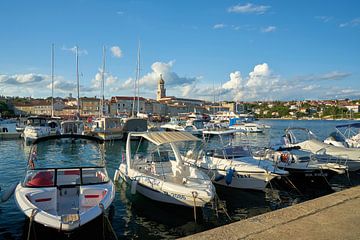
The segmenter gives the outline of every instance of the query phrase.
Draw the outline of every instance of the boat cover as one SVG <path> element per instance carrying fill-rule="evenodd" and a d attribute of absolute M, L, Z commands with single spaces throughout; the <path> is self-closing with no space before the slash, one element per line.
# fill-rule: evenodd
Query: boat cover
<path fill-rule="evenodd" d="M 148 132 L 138 133 L 132 132 L 130 137 L 142 137 L 155 144 L 158 145 L 175 142 L 192 141 L 201 141 L 200 139 L 187 132 Z"/>
<path fill-rule="evenodd" d="M 300 143 L 294 144 L 295 145 L 300 147 L 301 149 L 309 151 L 313 153 L 318 153 L 319 151 L 323 151 L 325 150 L 324 154 L 326 154 L 334 156 L 344 156 L 348 157 L 348 159 L 356 160 L 360 160 L 360 151 L 359 149 L 355 149 L 339 147 L 324 143 L 315 139 L 311 139 Z"/>

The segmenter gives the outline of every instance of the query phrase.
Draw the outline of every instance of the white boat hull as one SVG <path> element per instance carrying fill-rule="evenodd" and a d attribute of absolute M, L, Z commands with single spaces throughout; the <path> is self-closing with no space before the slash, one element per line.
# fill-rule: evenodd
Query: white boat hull
<path fill-rule="evenodd" d="M 126 174 L 126 165 L 121 163 L 119 168 L 115 174 L 115 182 L 119 176 L 124 180 L 131 186 L 131 190 L 133 193 L 137 192 L 155 201 L 184 206 L 190 207 L 194 207 L 194 200 L 196 207 L 202 207 L 206 204 L 212 201 L 214 197 L 214 191 L 213 186 L 209 180 L 208 183 L 204 182 L 204 185 L 199 184 L 200 188 L 192 187 L 186 187 L 185 184 L 178 184 L 171 182 L 167 182 L 153 176 L 146 175 L 140 172 L 130 170 L 128 174 Z M 210 184 L 211 191 L 205 191 L 210 188 L 205 186 Z M 193 194 L 194 191 L 197 194 Z"/>
<path fill-rule="evenodd" d="M 95 185 L 81 186 L 80 191 L 79 205 L 78 213 L 68 214 L 64 213 L 60 215 L 59 205 L 63 204 L 56 201 L 57 197 L 57 187 L 35 188 L 23 187 L 21 183 L 18 184 L 15 190 L 15 201 L 20 210 L 22 210 L 24 214 L 30 218 L 33 214 L 34 221 L 47 227 L 53 228 L 62 231 L 72 231 L 79 227 L 84 225 L 97 217 L 103 213 L 103 211 L 99 205 L 101 203 L 106 210 L 113 201 L 115 194 L 114 186 L 110 180 L 110 182 L 96 186 Z M 89 192 L 90 201 L 98 201 L 99 199 L 92 198 L 95 196 L 105 190 L 106 190 L 106 193 L 98 204 L 90 207 L 89 203 L 81 199 L 82 193 Z"/>

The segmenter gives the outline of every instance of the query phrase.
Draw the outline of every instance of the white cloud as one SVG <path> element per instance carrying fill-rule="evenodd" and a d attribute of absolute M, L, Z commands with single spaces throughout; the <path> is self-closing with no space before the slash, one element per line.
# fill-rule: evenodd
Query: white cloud
<path fill-rule="evenodd" d="M 222 24 L 215 24 L 213 27 L 213 29 L 222 29 L 226 27 L 226 25 L 221 23 Z"/>
<path fill-rule="evenodd" d="M 169 88 L 176 86 L 182 86 L 191 84 L 195 82 L 198 78 L 194 77 L 181 77 L 176 73 L 172 69 L 174 65 L 175 61 L 170 61 L 167 63 L 161 62 L 157 62 L 153 63 L 151 67 L 152 71 L 144 75 L 139 81 L 140 87 L 144 87 L 148 88 L 152 90 L 156 89 L 157 83 L 161 74 L 166 83 L 166 87 Z M 134 79 L 129 79 L 123 83 L 123 88 L 133 88 L 134 84 Z"/>
<path fill-rule="evenodd" d="M 300 81 L 323 81 L 330 80 L 328 81 L 335 80 L 341 80 L 348 77 L 352 75 L 351 73 L 347 72 L 336 71 L 332 71 L 330 72 L 329 72 L 321 74 L 315 74 L 304 76 L 299 76 L 295 78 L 295 80 Z"/>
<path fill-rule="evenodd" d="M 253 71 L 249 73 L 249 78 L 247 83 L 246 86 L 251 87 L 256 87 L 263 86 L 263 85 L 266 81 L 268 77 L 269 75 L 270 77 L 270 71 L 269 67 L 267 63 L 263 63 L 255 66 Z"/>
<path fill-rule="evenodd" d="M 41 82 L 49 78 L 48 77 L 48 76 L 40 74 L 28 73 L 29 74 L 25 74 L 5 75 L 0 75 L 0 83 L 10 84 L 19 85 L 32 84 Z"/>
<path fill-rule="evenodd" d="M 106 90 L 119 84 L 119 80 L 118 77 L 114 76 L 113 75 L 108 73 L 104 73 L 105 86 L 105 90 Z M 96 90 L 94 91 L 100 90 L 101 86 L 102 76 L 101 69 L 99 69 L 95 76 L 91 81 L 92 85 L 92 89 Z"/>
<path fill-rule="evenodd" d="M 122 51 L 119 46 L 112 46 L 110 49 L 113 56 L 117 58 L 121 58 L 122 56 Z"/>
<path fill-rule="evenodd" d="M 249 3 L 242 5 L 240 4 L 233 6 L 229 8 L 228 7 L 228 12 L 239 13 L 248 13 L 263 14 L 271 7 L 269 6 L 261 5 L 257 5 L 250 3 Z"/>
<path fill-rule="evenodd" d="M 328 16 L 316 16 L 315 18 L 323 22 L 324 23 L 330 22 L 333 18 L 334 17 Z"/>
<path fill-rule="evenodd" d="M 122 11 L 117 11 L 116 14 L 120 15 L 124 15 L 124 12 Z"/>
<path fill-rule="evenodd" d="M 354 18 L 356 19 L 352 19 L 351 21 L 339 24 L 339 27 L 343 28 L 346 27 L 356 27 L 360 25 L 360 18 Z"/>
<path fill-rule="evenodd" d="M 242 82 L 242 77 L 240 71 L 236 71 L 232 73 L 230 73 L 230 80 L 222 85 L 223 88 L 226 89 L 236 89 L 240 87 Z"/>
<path fill-rule="evenodd" d="M 277 28 L 276 26 L 269 26 L 267 27 L 262 29 L 261 31 L 265 33 L 274 32 L 278 29 Z"/>
<path fill-rule="evenodd" d="M 68 51 L 74 53 L 75 55 L 76 51 L 76 46 L 69 48 L 65 46 L 64 45 L 61 49 L 64 51 Z M 86 49 L 82 49 L 78 48 L 78 54 L 81 55 L 88 55 L 88 51 Z"/>

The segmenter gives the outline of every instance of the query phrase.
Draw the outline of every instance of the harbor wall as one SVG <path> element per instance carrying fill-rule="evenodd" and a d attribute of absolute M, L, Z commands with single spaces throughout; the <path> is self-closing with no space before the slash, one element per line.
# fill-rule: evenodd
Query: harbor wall
<path fill-rule="evenodd" d="M 298 204 L 243 220 L 186 237 L 181 239 L 197 239 L 199 240 L 224 239 L 304 239 L 360 239 L 360 186 L 358 186 Z"/>

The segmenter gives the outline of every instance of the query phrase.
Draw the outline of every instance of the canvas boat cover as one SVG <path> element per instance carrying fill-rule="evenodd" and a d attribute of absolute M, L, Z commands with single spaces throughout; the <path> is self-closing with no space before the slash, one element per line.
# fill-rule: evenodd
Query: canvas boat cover
<path fill-rule="evenodd" d="M 353 160 L 360 160 L 360 151 L 359 149 L 355 149 L 339 147 L 324 143 L 315 139 L 305 141 L 293 145 L 298 146 L 302 149 L 309 151 L 313 153 L 318 153 L 318 151 L 322 151 L 325 150 L 325 152 L 324 153 L 329 155 L 336 156 L 345 156 Z"/>
<path fill-rule="evenodd" d="M 142 137 L 153 143 L 157 145 L 161 145 L 162 144 L 175 142 L 194 141 L 201 141 L 200 139 L 187 132 L 150 132 L 138 133 L 132 132 L 130 137 Z"/>

